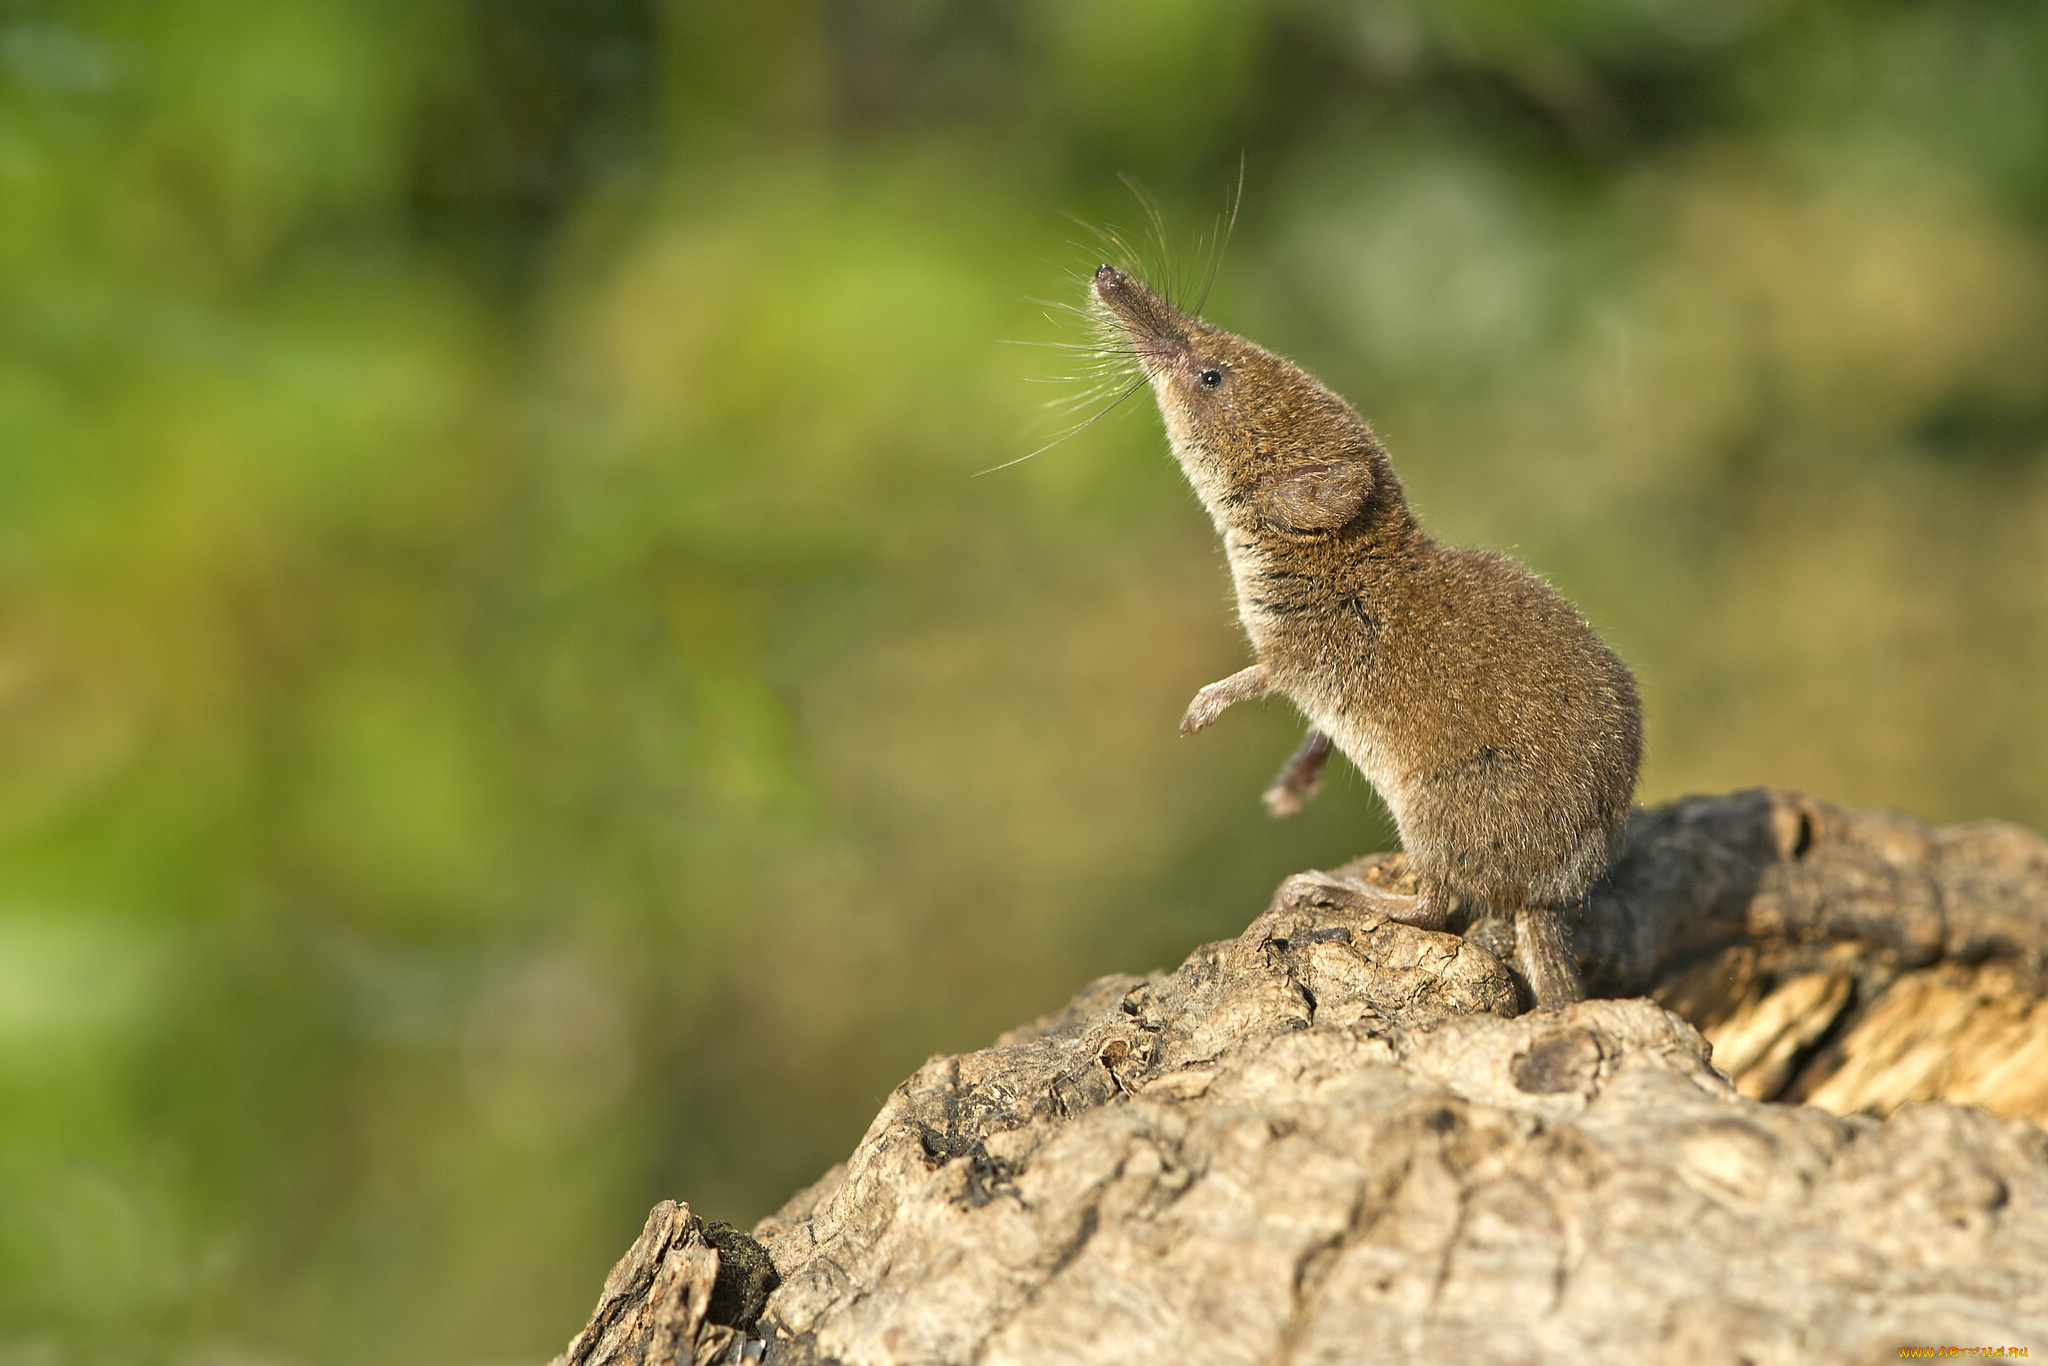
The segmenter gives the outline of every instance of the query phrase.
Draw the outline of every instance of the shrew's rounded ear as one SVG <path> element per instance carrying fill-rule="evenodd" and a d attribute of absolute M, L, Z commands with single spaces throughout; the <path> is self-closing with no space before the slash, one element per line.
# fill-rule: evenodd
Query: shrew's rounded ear
<path fill-rule="evenodd" d="M 1268 516 L 1284 527 L 1303 532 L 1330 530 L 1348 523 L 1358 512 L 1372 485 L 1369 470 L 1362 462 L 1302 465 L 1283 470 L 1266 495 Z"/>

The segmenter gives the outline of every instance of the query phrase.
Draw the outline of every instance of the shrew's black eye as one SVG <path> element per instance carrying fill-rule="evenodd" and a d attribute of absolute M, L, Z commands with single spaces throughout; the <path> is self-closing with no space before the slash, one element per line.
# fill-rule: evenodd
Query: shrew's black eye
<path fill-rule="evenodd" d="M 1216 369 L 1206 369 L 1199 375 L 1199 382 L 1203 388 L 1213 390 L 1219 386 L 1223 377 L 1221 371 Z"/>

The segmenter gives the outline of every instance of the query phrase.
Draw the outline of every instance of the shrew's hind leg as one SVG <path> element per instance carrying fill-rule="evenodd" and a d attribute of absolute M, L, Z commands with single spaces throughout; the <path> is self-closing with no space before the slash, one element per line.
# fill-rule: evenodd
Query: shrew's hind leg
<path fill-rule="evenodd" d="M 1281 904 L 1297 906 L 1320 904 L 1353 910 L 1378 912 L 1390 920 L 1428 930 L 1440 930 L 1457 898 L 1444 887 L 1425 881 L 1419 895 L 1411 897 L 1360 881 L 1318 871 L 1294 874 L 1283 882 L 1278 895 Z"/>
<path fill-rule="evenodd" d="M 1317 795 L 1332 746 L 1330 738 L 1319 730 L 1311 727 L 1297 750 L 1286 762 L 1261 797 L 1272 817 L 1283 818 L 1298 813 L 1305 802 Z"/>
<path fill-rule="evenodd" d="M 1551 908 L 1524 906 L 1515 913 L 1516 964 L 1528 987 L 1536 1010 L 1556 1010 L 1584 998 L 1584 991 L 1570 947 L 1567 930 L 1559 913 Z"/>
<path fill-rule="evenodd" d="M 1450 914 L 1459 902 L 1457 896 L 1448 886 L 1434 878 L 1424 876 L 1419 879 L 1419 887 L 1412 911 L 1392 917 L 1404 923 L 1428 930 L 1442 930 Z"/>

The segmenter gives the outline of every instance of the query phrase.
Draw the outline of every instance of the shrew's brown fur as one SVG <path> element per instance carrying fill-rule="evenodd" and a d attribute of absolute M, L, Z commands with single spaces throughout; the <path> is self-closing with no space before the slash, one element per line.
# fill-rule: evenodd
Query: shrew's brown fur
<path fill-rule="evenodd" d="M 1095 274 L 1094 293 L 1155 391 L 1175 455 L 1222 536 L 1257 664 L 1198 693 L 1182 728 L 1199 730 L 1232 702 L 1279 691 L 1310 719 L 1309 738 L 1266 796 L 1279 815 L 1313 792 L 1331 742 L 1374 784 L 1389 805 L 1422 891 L 1409 921 L 1438 929 L 1458 902 L 1472 899 L 1515 919 L 1516 963 L 1536 1004 L 1554 1008 L 1582 994 L 1559 913 L 1578 903 L 1610 862 L 1628 813 L 1640 757 L 1640 707 L 1629 670 L 1560 594 L 1516 562 L 1490 551 L 1442 546 L 1417 527 L 1385 450 L 1356 411 L 1296 365 L 1173 307 L 1131 277 L 1106 265 Z"/>

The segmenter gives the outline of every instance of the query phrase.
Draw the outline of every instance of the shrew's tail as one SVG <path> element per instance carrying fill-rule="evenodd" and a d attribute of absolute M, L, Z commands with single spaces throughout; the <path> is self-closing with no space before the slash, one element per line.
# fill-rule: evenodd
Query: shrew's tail
<path fill-rule="evenodd" d="M 1554 1010 L 1583 999 L 1584 990 L 1570 946 L 1567 928 L 1559 911 L 1547 907 L 1523 906 L 1514 915 L 1516 965 L 1529 990 L 1536 1010 Z"/>

